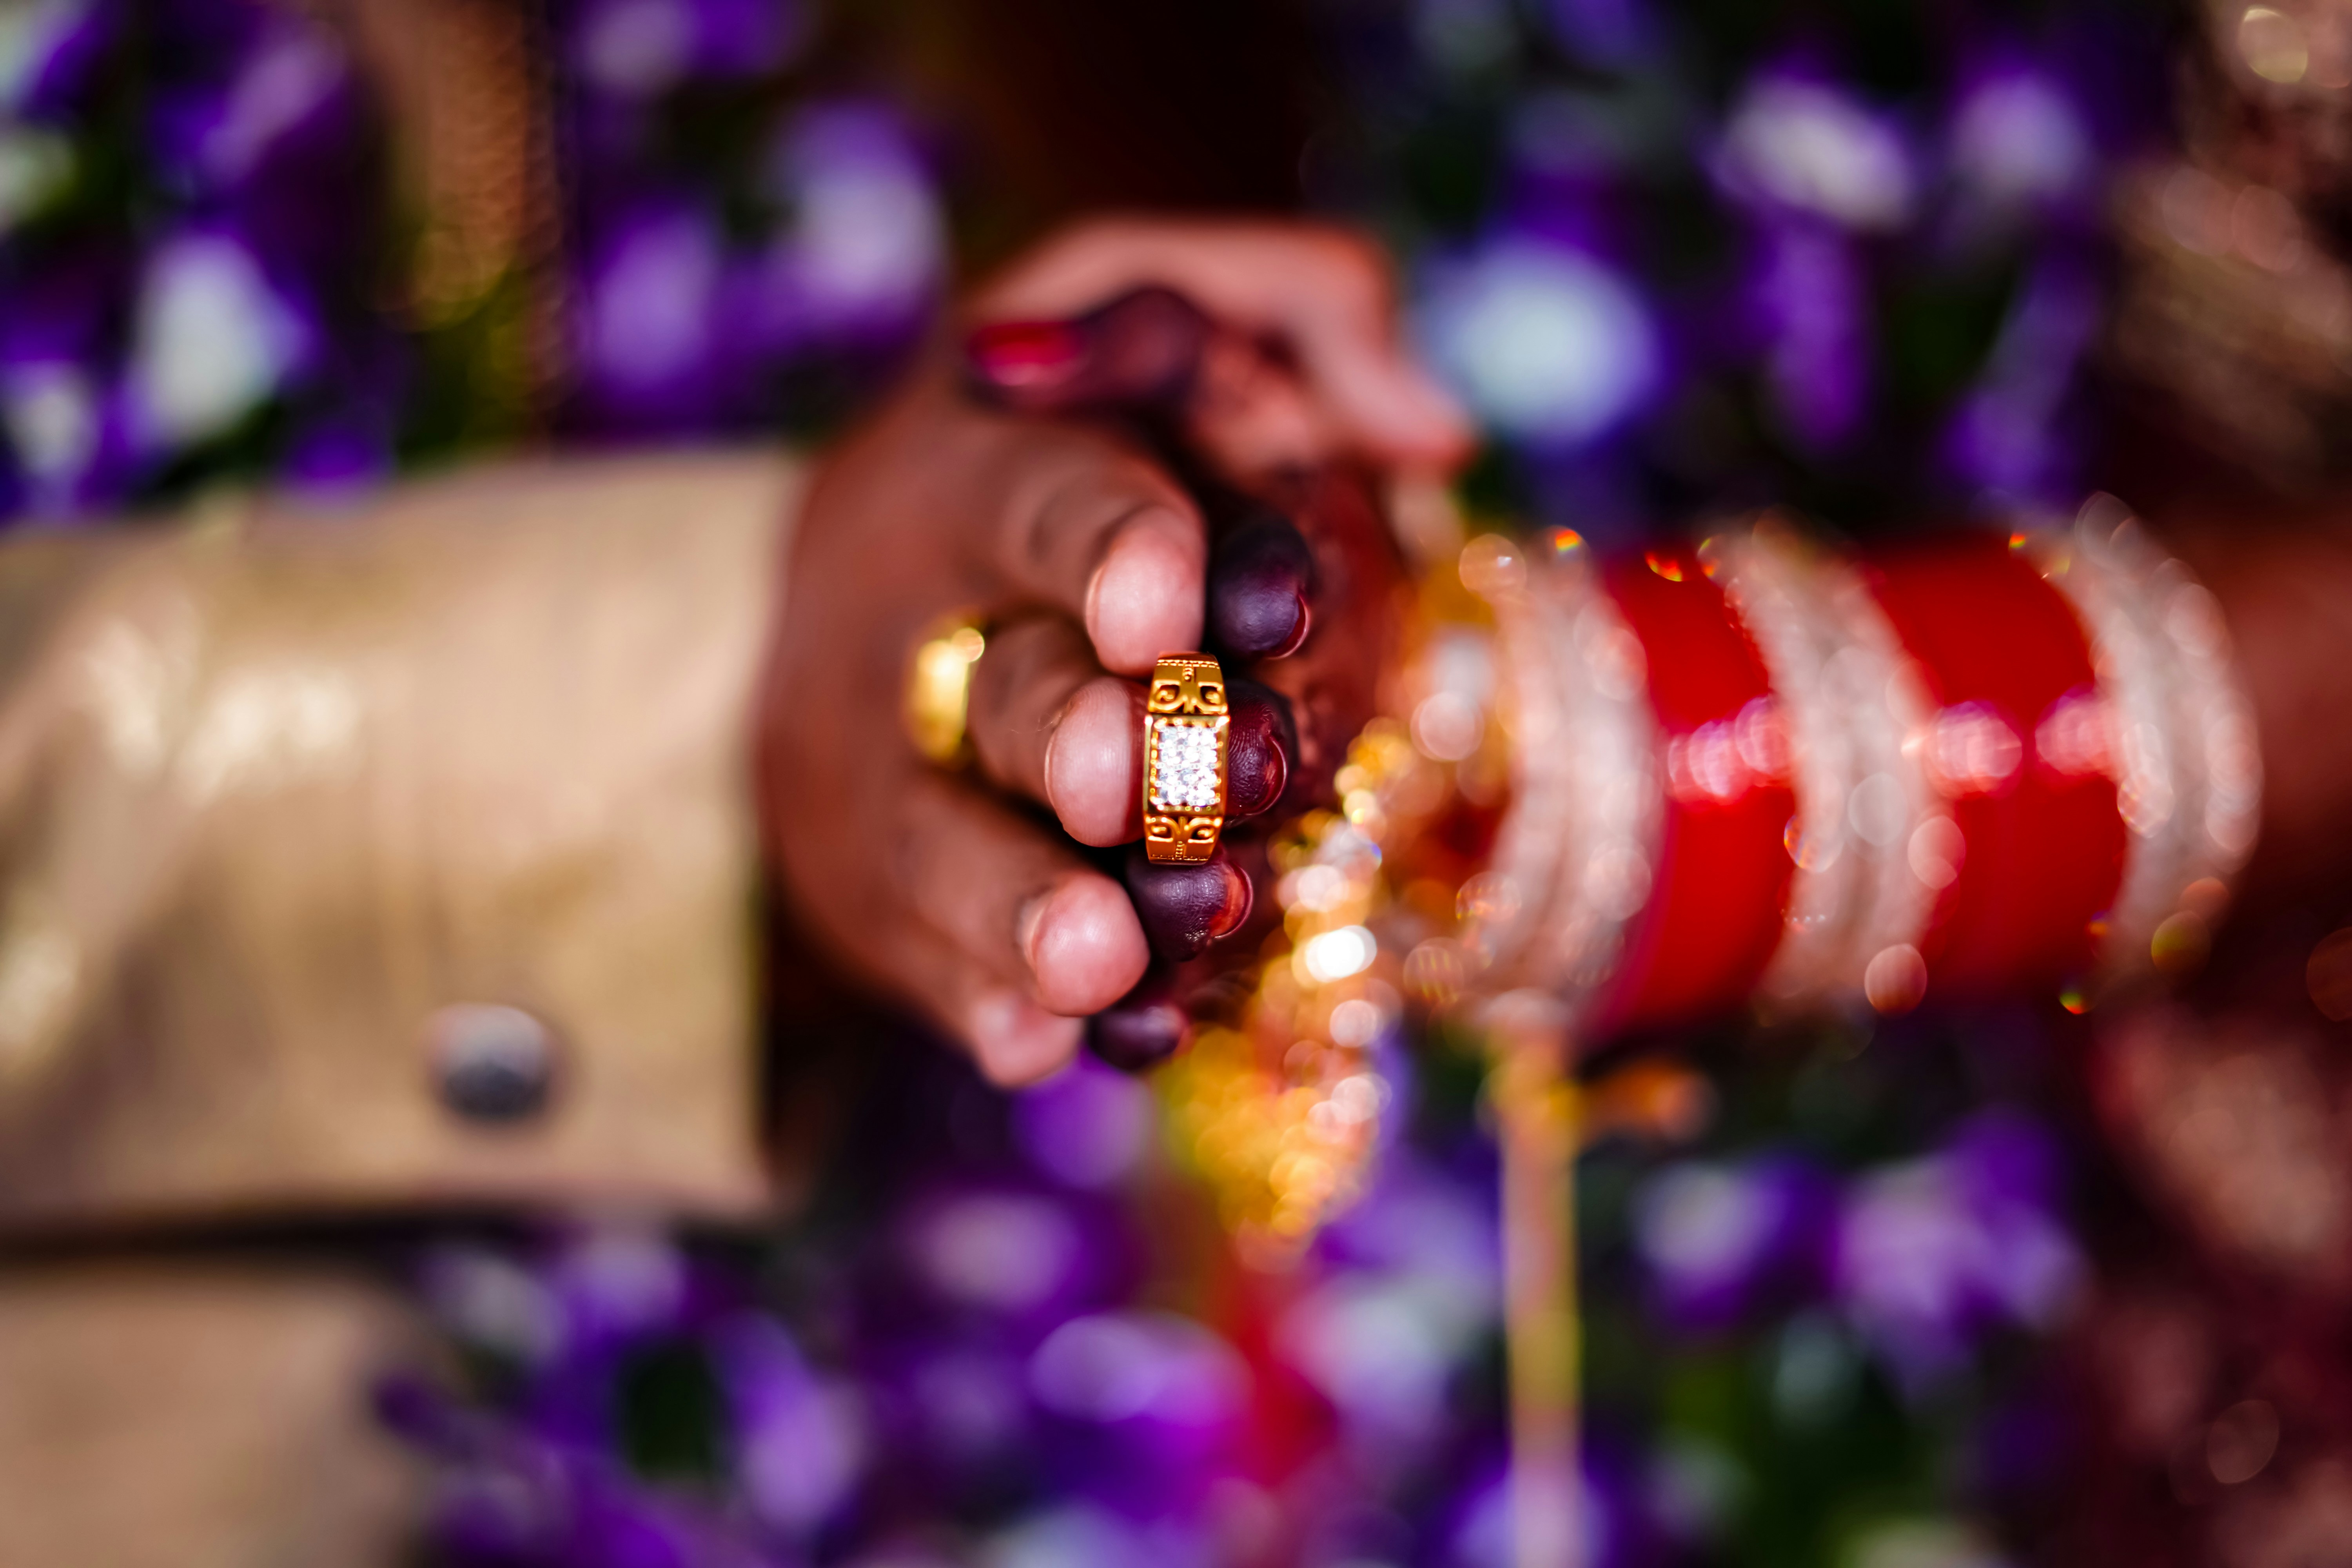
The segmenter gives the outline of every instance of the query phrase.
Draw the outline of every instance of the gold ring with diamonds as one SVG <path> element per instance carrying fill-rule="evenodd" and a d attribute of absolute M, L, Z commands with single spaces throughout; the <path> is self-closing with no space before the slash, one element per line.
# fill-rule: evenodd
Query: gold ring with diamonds
<path fill-rule="evenodd" d="M 1226 810 L 1230 714 L 1225 683 L 1217 660 L 1201 653 L 1163 655 L 1156 663 L 1146 700 L 1143 805 L 1147 855 L 1153 863 L 1199 863 L 1208 860 L 1217 848 Z"/>

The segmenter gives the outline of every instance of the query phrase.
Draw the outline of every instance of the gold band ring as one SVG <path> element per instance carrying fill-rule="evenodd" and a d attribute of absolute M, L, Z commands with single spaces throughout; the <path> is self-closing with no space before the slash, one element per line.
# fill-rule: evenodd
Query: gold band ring
<path fill-rule="evenodd" d="M 1199 863 L 1208 860 L 1217 848 L 1226 812 L 1230 714 L 1225 683 L 1218 661 L 1202 653 L 1164 655 L 1156 663 L 1146 702 L 1143 804 L 1148 859 L 1160 863 Z"/>
<path fill-rule="evenodd" d="M 935 624 L 911 657 L 902 702 L 902 721 L 908 737 L 922 754 L 935 763 L 952 767 L 965 761 L 969 695 L 973 670 L 985 647 L 985 637 L 975 617 L 955 615 Z"/>

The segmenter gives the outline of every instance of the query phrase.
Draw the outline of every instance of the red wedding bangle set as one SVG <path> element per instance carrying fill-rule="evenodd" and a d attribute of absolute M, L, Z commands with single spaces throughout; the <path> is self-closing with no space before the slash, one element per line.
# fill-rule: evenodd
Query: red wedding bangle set
<path fill-rule="evenodd" d="M 2195 946 L 2253 838 L 2260 778 L 2249 708 L 2234 683 L 2211 597 L 2102 497 L 2073 529 L 2003 537 L 1970 533 L 1849 560 L 1769 523 L 1597 569 L 1578 551 L 1508 576 L 1493 591 L 1516 771 L 1491 868 L 1513 889 L 1480 941 L 1491 957 L 1484 991 L 1535 986 L 1570 998 L 1587 1034 L 1666 1025 L 1724 1011 L 1752 996 L 1771 1006 L 1862 997 L 1883 1013 L 1906 1010 L 1927 995 L 2050 983 L 2084 996 Z"/>
<path fill-rule="evenodd" d="M 1540 1068 L 1552 1043 L 1676 1024 L 1754 1003 L 1771 1015 L 1822 1006 L 1903 1011 L 1931 993 L 2056 982 L 2074 1004 L 2178 954 L 2194 953 L 2253 837 L 2260 777 L 2252 729 L 2214 601 L 2101 497 L 2074 528 L 2009 538 L 1970 534 L 1856 559 L 1825 550 L 1771 521 L 1604 567 L 1566 530 L 1535 548 L 1486 534 L 1422 581 L 1381 715 L 1355 738 L 1335 776 L 1338 808 L 1304 813 L 1267 847 L 1282 921 L 1238 1005 L 1203 1027 L 1166 1080 L 1176 1128 L 1237 1228 L 1276 1248 L 1294 1247 L 1354 1191 L 1380 1133 L 1383 1031 L 1406 1000 L 1490 1030 L 1495 1048 Z"/>

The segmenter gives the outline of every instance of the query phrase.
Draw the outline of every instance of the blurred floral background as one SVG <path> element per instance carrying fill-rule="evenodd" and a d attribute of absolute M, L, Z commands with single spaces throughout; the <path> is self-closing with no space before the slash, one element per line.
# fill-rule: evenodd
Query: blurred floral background
<path fill-rule="evenodd" d="M 1464 491 L 1477 514 L 1613 542 L 1769 505 L 1857 536 L 2074 505 L 2160 405 L 2271 474 L 2324 468 L 2352 319 L 2329 237 L 2350 34 L 2336 10 L 2067 3 L 1917 6 L 1664 0 L 1324 0 L 1284 12 L 1312 82 L 1297 102 L 1294 196 L 1394 242 L 1419 342 L 1492 436 Z M 616 1223 L 436 1235 L 395 1259 L 448 1337 L 447 1364 L 387 1374 L 383 1416 L 442 1467 L 426 1556 L 455 1564 L 1499 1564 L 1508 1561 L 1495 1163 L 1477 1058 L 1377 1009 L 1382 1144 L 1363 1197 L 1279 1268 L 1237 1259 L 1152 1087 L 1090 1066 L 1008 1099 L 916 1039 L 890 1040 L 896 1093 L 860 1099 L 810 1209 L 785 1235 L 686 1237 Z M 957 36 L 934 8 L 769 0 L 572 0 L 484 10 L 478 136 L 419 150 L 395 135 L 399 94 L 319 12 L 246 0 L 19 0 L 0 8 L 0 515 L 47 527 L 267 479 L 332 500 L 416 467 L 509 447 L 825 433 L 906 361 L 957 276 L 1008 247 L 1038 212 L 992 189 L 964 100 L 926 89 Z M 1622 1047 L 1592 1067 L 1672 1091 L 1587 1150 L 1579 1176 L 1587 1385 L 1585 1552 L 1591 1563 L 1970 1568 L 2026 1562 L 2336 1563 L 2352 1537 L 2338 1083 L 2315 1026 L 2222 1037 L 2172 1014 L 2103 1031 L 2060 996 L 1875 1023 L 1757 1021 Z M 2203 279 L 2192 321 L 2230 344 L 2234 375 L 2181 372 L 2144 322 L 2183 311 L 2173 276 Z M 490 133 L 540 101 L 542 132 Z"/>

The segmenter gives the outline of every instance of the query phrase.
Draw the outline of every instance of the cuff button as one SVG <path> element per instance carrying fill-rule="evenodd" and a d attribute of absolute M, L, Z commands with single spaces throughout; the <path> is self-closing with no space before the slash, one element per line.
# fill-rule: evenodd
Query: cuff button
<path fill-rule="evenodd" d="M 429 1021 L 428 1037 L 436 1090 L 444 1108 L 464 1120 L 488 1125 L 512 1124 L 535 1118 L 544 1110 L 551 1096 L 557 1064 L 557 1044 L 551 1030 L 535 1016 L 513 1006 L 462 1003 L 439 1009 Z"/>

